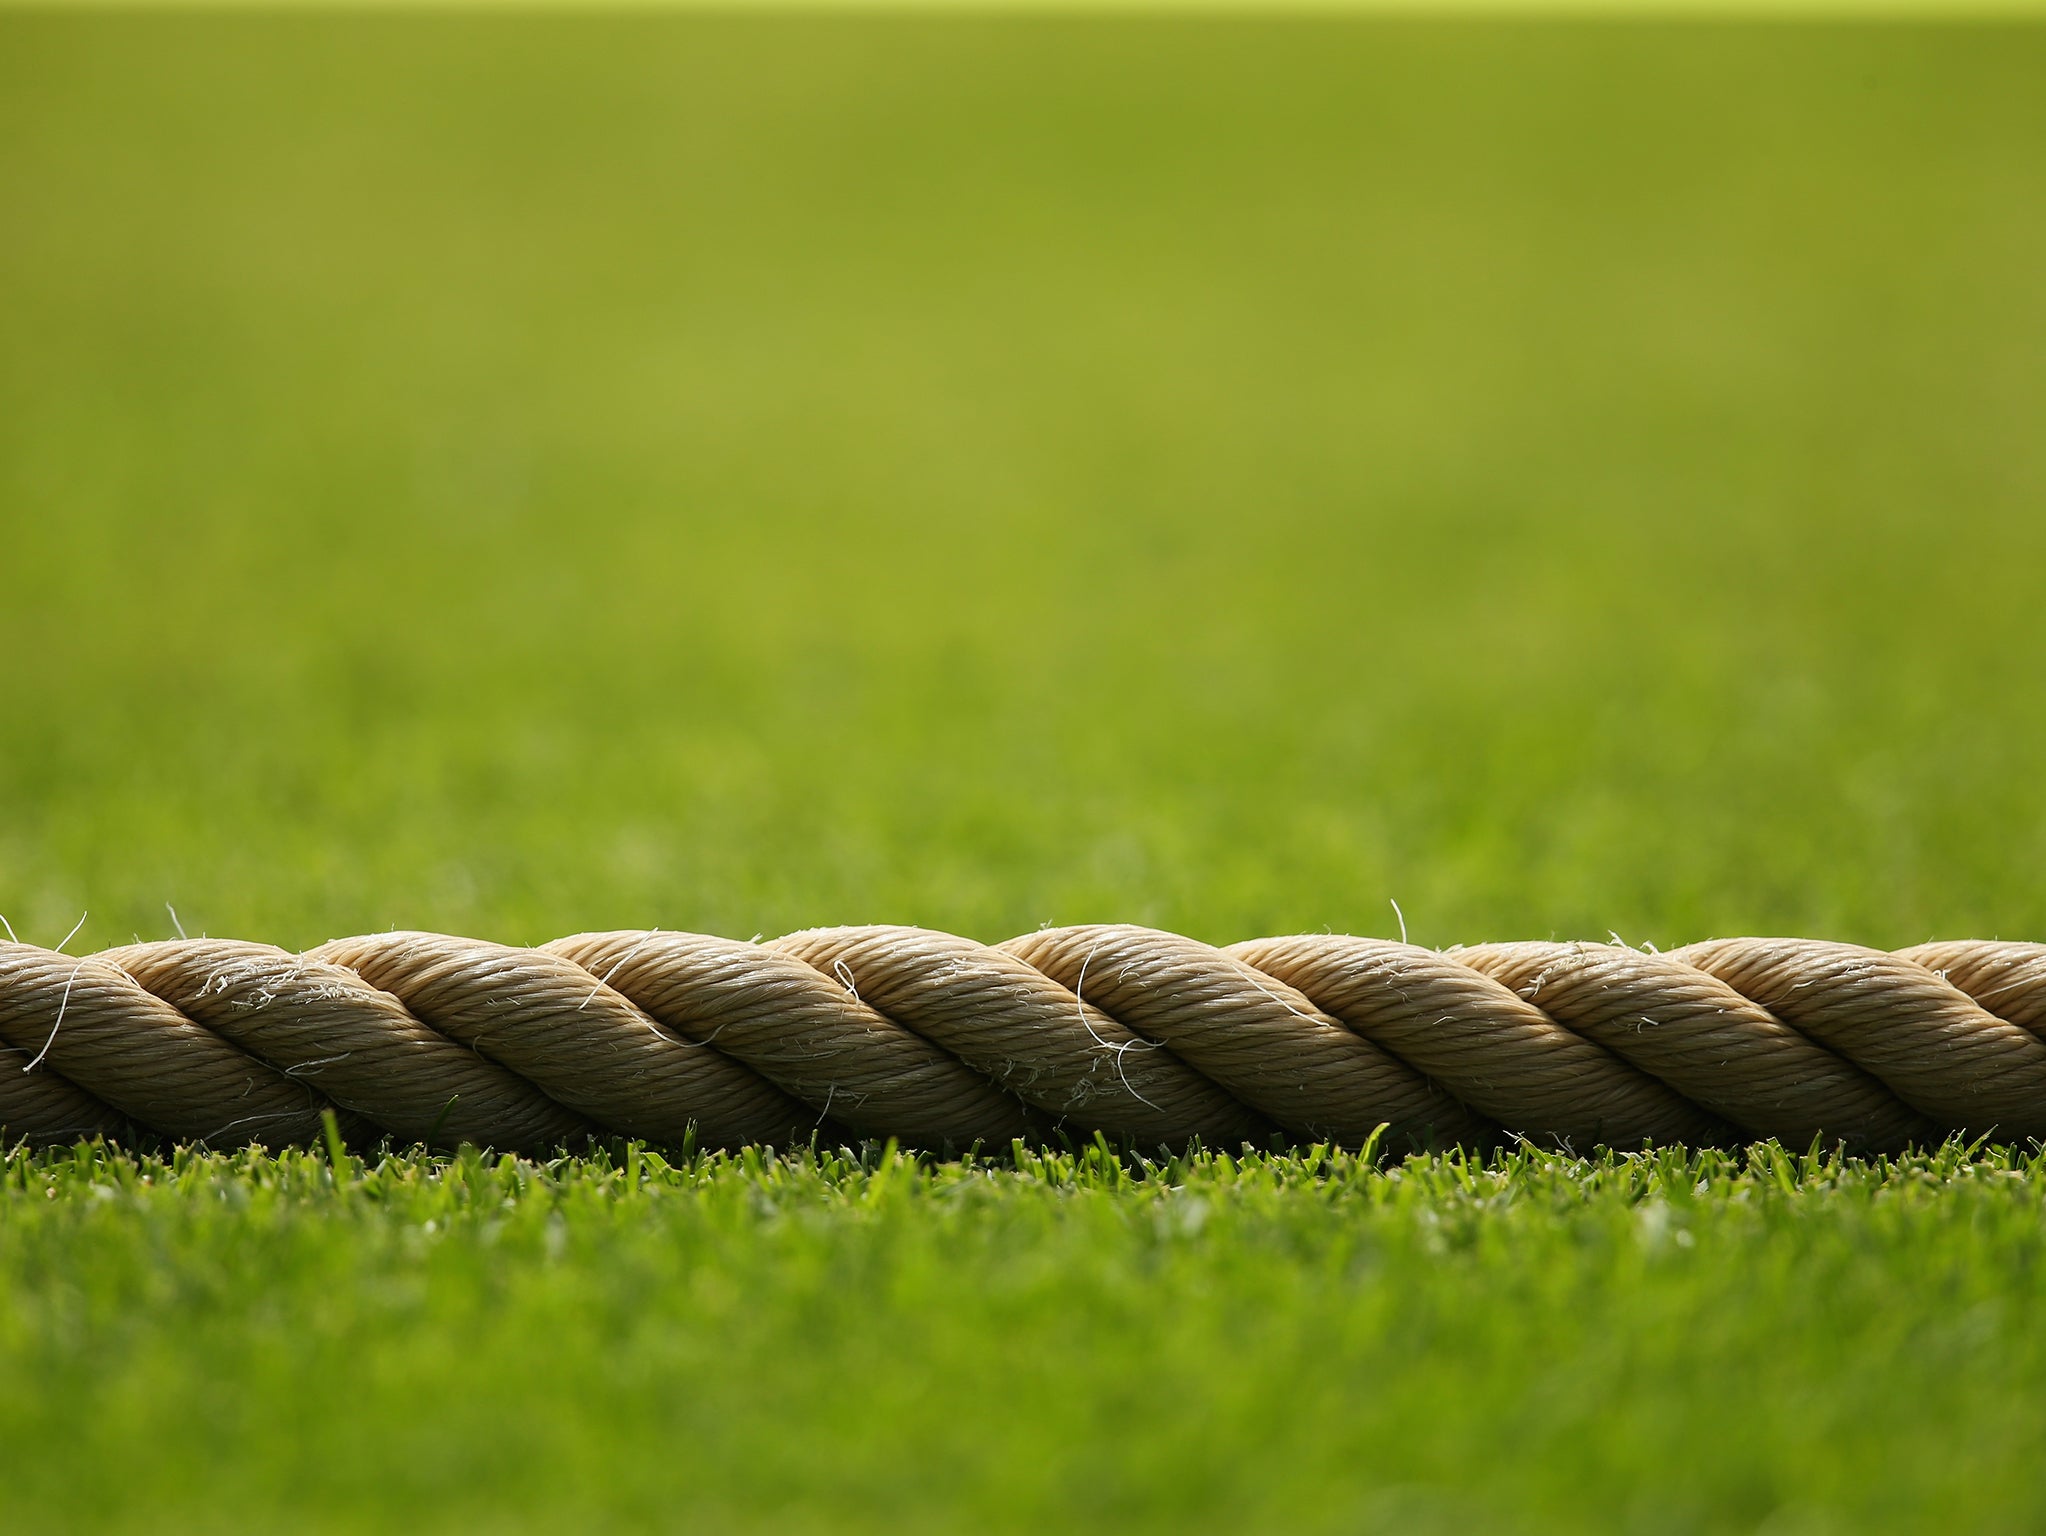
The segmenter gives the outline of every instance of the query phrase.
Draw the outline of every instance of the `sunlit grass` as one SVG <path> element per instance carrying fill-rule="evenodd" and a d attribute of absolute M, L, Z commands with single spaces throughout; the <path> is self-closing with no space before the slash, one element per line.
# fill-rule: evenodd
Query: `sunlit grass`
<path fill-rule="evenodd" d="M 611 925 L 768 935 L 819 923 L 908 920 L 998 940 L 1047 922 L 1144 921 L 1216 941 L 1323 927 L 1394 934 L 1394 898 L 1419 942 L 1789 931 L 1885 945 L 2046 931 L 2039 570 L 2046 567 L 2046 30 L 1431 27 L 1201 19 L 1147 22 L 227 18 L 66 20 L 0 17 L 0 528 L 0 907 L 26 939 L 94 946 L 200 930 L 302 946 L 395 924 L 526 943 Z"/>
<path fill-rule="evenodd" d="M 1535 1152 L 1374 1165 L 1336 1152 L 1124 1160 L 1104 1150 L 936 1165 L 885 1152 L 666 1158 L 637 1148 L 549 1165 L 489 1156 L 116 1155 L 94 1147 L 7 1158 L 0 1175 L 0 1415 L 11 1522 L 21 1528 L 430 1529 L 688 1526 L 724 1530 L 1191 1529 L 1732 1531 L 1774 1520 L 1814 1531 L 2012 1530 L 2040 1519 L 2046 1343 L 2036 1325 L 2046 1247 L 2046 1185 L 2039 1156 L 1959 1148 L 1869 1165 L 1771 1148 L 1577 1161 Z"/>

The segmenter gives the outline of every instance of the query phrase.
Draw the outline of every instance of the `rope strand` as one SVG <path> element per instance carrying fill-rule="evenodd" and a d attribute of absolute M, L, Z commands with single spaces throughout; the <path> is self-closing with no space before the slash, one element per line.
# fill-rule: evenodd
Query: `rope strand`
<path fill-rule="evenodd" d="M 579 934 L 533 950 L 423 932 L 340 939 L 303 955 L 240 941 L 184 938 L 76 956 L 0 941 L 0 1137 L 45 1145 L 96 1135 L 232 1146 L 312 1143 L 330 1111 L 349 1140 L 546 1152 L 613 1135 L 704 1148 L 886 1138 L 943 1152 L 1102 1135 L 1138 1147 L 1320 1141 L 1360 1147 L 1382 1126 L 1392 1147 L 1530 1141 L 1580 1150 L 1773 1138 L 1879 1153 L 1948 1136 L 2046 1140 L 2046 945 L 1953 940 L 1892 954 L 1822 941 L 1731 938 L 1659 955 L 1606 944 L 1508 943 L 1447 950 L 1326 934 L 1256 940 L 1220 949 L 1149 928 L 1107 925 L 1039 931 L 997 946 L 904 926 L 816 929 L 759 945 L 662 930 Z"/>

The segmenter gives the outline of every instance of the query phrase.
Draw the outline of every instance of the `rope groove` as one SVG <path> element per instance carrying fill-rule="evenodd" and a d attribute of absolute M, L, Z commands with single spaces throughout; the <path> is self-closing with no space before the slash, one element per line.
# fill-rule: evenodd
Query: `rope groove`
<path fill-rule="evenodd" d="M 610 1135 L 705 1147 L 888 1138 L 941 1151 L 1103 1135 L 1140 1147 L 1318 1141 L 1358 1147 L 1381 1128 L 1392 1146 L 1482 1145 L 1513 1137 L 1578 1149 L 1765 1139 L 1882 1152 L 1951 1135 L 2046 1140 L 2046 944 L 1953 940 L 1890 953 L 1807 939 L 1724 939 L 1661 955 L 1603 944 L 1505 943 L 1446 950 L 1326 934 L 1254 940 L 1222 949 L 1140 926 L 1049 928 L 995 945 L 908 926 L 813 929 L 760 945 L 658 930 L 577 934 L 533 950 L 438 934 L 397 932 L 337 940 L 304 954 L 226 939 L 141 943 L 82 957 L 0 942 L 0 1133 L 9 1143 L 156 1137 L 215 1146 L 314 1142 L 331 1112 L 349 1140 L 546 1152 Z"/>

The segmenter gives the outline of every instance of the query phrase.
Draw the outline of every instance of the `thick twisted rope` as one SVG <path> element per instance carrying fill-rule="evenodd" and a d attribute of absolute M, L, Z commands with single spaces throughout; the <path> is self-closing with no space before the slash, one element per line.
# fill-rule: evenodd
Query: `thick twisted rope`
<path fill-rule="evenodd" d="M 2046 1140 L 2046 944 L 1960 941 L 1889 953 L 1806 939 L 1730 939 L 1659 955 L 1604 944 L 1522 943 L 1436 950 L 1328 934 L 1258 940 L 1222 949 L 1144 927 L 1094 926 L 1039 931 L 993 947 L 940 932 L 900 927 L 817 929 L 759 945 L 660 930 L 580 934 L 534 950 L 411 931 L 338 940 L 302 955 L 243 941 L 200 939 L 134 945 L 79 958 L 24 944 L 0 944 L 0 1136 L 44 1145 L 88 1136 L 273 1147 L 317 1140 L 330 1113 L 350 1140 L 545 1152 L 616 1134 L 668 1147 L 887 1139 L 940 1150 L 1103 1135 L 1139 1148 L 1314 1142 L 1438 1146 L 1521 1138 L 1579 1149 L 1768 1138 L 1880 1152 L 1949 1135 Z"/>

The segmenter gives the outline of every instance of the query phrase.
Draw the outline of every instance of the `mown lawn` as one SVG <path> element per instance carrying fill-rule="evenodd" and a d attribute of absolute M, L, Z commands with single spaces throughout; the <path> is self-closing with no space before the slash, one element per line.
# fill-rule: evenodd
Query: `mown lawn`
<path fill-rule="evenodd" d="M 844 921 L 919 922 L 995 940 L 1046 922 L 1145 921 L 1217 941 L 1323 927 L 1452 941 L 1790 931 L 1891 946 L 1950 936 L 2045 937 L 2046 28 L 770 17 L 0 15 L 0 910 L 25 940 L 93 947 L 199 930 L 297 945 L 398 924 L 521 942 L 618 925 L 749 935 Z M 2004 1531 L 2041 1525 L 2040 1170 L 2021 1156 L 1846 1168 L 1779 1157 L 1365 1167 L 1343 1160 L 917 1168 L 867 1148 L 858 1162 L 392 1163 L 335 1178 L 323 1154 L 172 1163 L 13 1154 L 0 1181 L 0 1521 L 8 1529 L 460 1528 Z"/>
<path fill-rule="evenodd" d="M 1492 1165 L 1417 1161 L 1379 1172 L 1339 1154 L 1125 1165 L 1102 1153 L 1002 1166 L 923 1166 L 889 1157 L 670 1162 L 648 1154 L 546 1167 L 484 1158 L 350 1163 L 338 1180 L 320 1155 L 10 1158 L 0 1188 L 0 1418 L 10 1529 L 1047 1530 L 1386 1532 L 2014 1531 L 2046 1520 L 2038 1396 L 2046 1387 L 2046 1182 L 2037 1159 L 1970 1159 L 1954 1148 L 1877 1170 L 1763 1152 L 1588 1162 L 1527 1154 Z"/>
<path fill-rule="evenodd" d="M 742 936 L 826 922 L 913 921 L 998 938 L 1050 921 L 1143 920 L 1218 941 L 1327 926 L 1390 933 L 1396 898 L 1420 942 L 1618 933 L 1634 943 L 1781 929 L 1877 943 L 2045 931 L 2041 573 L 2046 551 L 2046 28 L 1429 27 L 1362 22 L 60 17 L 0 14 L 0 658 L 0 907 L 27 938 L 109 944 L 186 927 L 298 945 L 396 924 L 535 941 L 586 928 L 655 924 Z"/>

